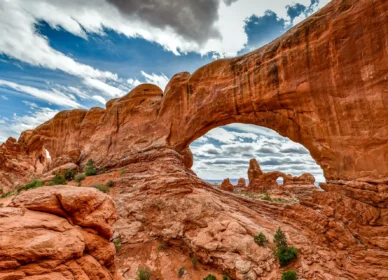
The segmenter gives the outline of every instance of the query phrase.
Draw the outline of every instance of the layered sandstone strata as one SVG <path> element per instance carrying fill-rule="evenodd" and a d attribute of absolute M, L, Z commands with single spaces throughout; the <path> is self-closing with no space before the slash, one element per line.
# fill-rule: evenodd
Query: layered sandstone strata
<path fill-rule="evenodd" d="M 176 273 L 170 264 L 180 264 L 175 260 L 195 256 L 208 271 L 215 271 L 220 275 L 227 273 L 238 279 L 278 279 L 282 271 L 274 260 L 271 246 L 262 248 L 253 243 L 253 236 L 262 231 L 271 239 L 278 226 L 283 228 L 292 245 L 300 249 L 297 261 L 290 265 L 303 277 L 309 279 L 388 279 L 387 246 L 388 120 L 387 82 L 388 68 L 388 2 L 377 0 L 333 0 L 324 8 L 273 42 L 244 56 L 216 61 L 197 70 L 193 74 L 181 73 L 174 76 L 164 92 L 154 85 L 141 85 L 122 98 L 109 101 L 104 109 L 63 111 L 34 130 L 23 133 L 18 141 L 10 139 L 0 147 L 0 181 L 4 192 L 12 190 L 34 178 L 51 176 L 54 170 L 70 163 L 82 170 L 89 158 L 119 176 L 111 194 L 118 205 L 119 217 L 115 229 L 125 242 L 117 258 L 121 274 L 134 278 L 138 267 L 145 264 L 166 279 Z M 195 176 L 191 168 L 193 162 L 189 144 L 213 128 L 235 122 L 254 124 L 270 128 L 305 146 L 324 171 L 328 184 L 323 186 L 324 192 L 312 191 L 312 198 L 302 200 L 300 205 L 285 205 L 248 199 L 214 189 Z M 93 233 L 106 239 L 111 233 L 108 226 L 100 227 L 70 213 L 84 209 L 69 211 L 55 208 L 55 213 L 47 214 L 50 219 L 63 222 L 49 232 L 71 232 L 75 247 L 69 246 L 70 254 L 48 241 L 56 254 L 47 254 L 51 259 L 60 261 L 45 265 L 41 273 L 65 273 L 73 263 L 81 275 L 92 275 L 97 271 L 109 273 L 109 258 L 99 259 L 81 248 L 87 247 L 87 241 L 76 242 L 78 227 L 91 228 Z M 23 277 L 29 273 L 28 260 L 35 266 L 36 256 L 28 245 L 15 248 L 8 242 L 4 245 L 11 253 L 3 267 Z M 3 209 L 6 222 L 0 228 L 9 234 L 9 226 L 27 230 L 19 222 L 37 211 L 48 212 L 50 207 L 23 210 L 16 204 Z M 175 251 L 160 255 L 153 248 L 160 242 L 169 242 Z M 65 213 L 71 221 L 68 226 L 65 219 L 56 217 Z M 46 159 L 46 148 L 52 157 L 50 164 Z M 121 178 L 118 171 L 125 168 L 127 172 Z M 43 220 L 34 223 L 44 230 Z M 193 273 L 193 280 L 203 276 Z M 18 260 L 24 255 L 32 258 Z M 171 259 L 174 252 L 180 257 Z M 53 272 L 50 267 L 59 268 Z"/>
<path fill-rule="evenodd" d="M 0 279 L 77 279 L 81 280 L 94 279 L 121 279 L 117 273 L 114 265 L 115 247 L 109 240 L 113 234 L 112 226 L 116 219 L 115 204 L 111 198 L 95 189 L 64 186 L 55 186 L 51 187 L 44 187 L 22 193 L 12 199 L 4 200 L 0 209 Z"/>

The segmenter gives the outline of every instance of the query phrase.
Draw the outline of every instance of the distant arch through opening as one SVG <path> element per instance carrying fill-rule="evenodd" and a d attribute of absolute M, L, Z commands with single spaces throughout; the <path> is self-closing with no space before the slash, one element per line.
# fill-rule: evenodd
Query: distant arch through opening
<path fill-rule="evenodd" d="M 280 135 L 274 130 L 260 126 L 247 124 L 236 123 L 218 127 L 212 129 L 191 143 L 190 147 L 192 151 L 194 159 L 193 169 L 199 177 L 211 183 L 219 183 L 228 177 L 235 186 L 239 178 L 244 178 L 248 182 L 248 177 L 247 173 L 250 159 L 254 158 L 258 161 L 263 172 L 279 171 L 294 176 L 299 176 L 305 173 L 311 173 L 315 178 L 317 184 L 325 181 L 322 168 L 318 165 L 304 146 Z M 285 179 L 281 177 L 277 178 L 278 185 L 283 185 Z"/>

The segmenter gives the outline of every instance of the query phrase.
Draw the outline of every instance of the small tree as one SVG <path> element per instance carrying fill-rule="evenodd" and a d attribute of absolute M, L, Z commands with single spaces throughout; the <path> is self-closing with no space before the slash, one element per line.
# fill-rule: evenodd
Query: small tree
<path fill-rule="evenodd" d="M 281 247 L 277 249 L 275 255 L 278 257 L 280 266 L 283 267 L 287 265 L 295 259 L 296 259 L 298 252 L 298 250 L 294 247 Z"/>
<path fill-rule="evenodd" d="M 75 176 L 75 181 L 79 183 L 85 179 L 87 177 L 83 174 L 79 174 Z"/>
<path fill-rule="evenodd" d="M 52 179 L 48 185 L 50 186 L 61 185 L 67 185 L 67 182 L 64 176 L 60 174 L 56 174 L 54 178 Z"/>
<path fill-rule="evenodd" d="M 101 185 L 102 184 L 98 184 L 96 185 L 92 185 L 89 187 L 95 188 L 104 193 L 108 193 L 109 191 L 109 187 Z"/>
<path fill-rule="evenodd" d="M 117 253 L 121 247 L 121 238 L 117 238 L 113 240 L 113 243 L 115 247 Z"/>
<path fill-rule="evenodd" d="M 138 271 L 138 279 L 141 280 L 149 280 L 151 278 L 152 274 L 151 270 L 148 268 L 140 268 Z"/>
<path fill-rule="evenodd" d="M 204 278 L 202 279 L 205 280 L 216 280 L 216 277 L 214 275 L 210 274 L 208 275 Z"/>
<path fill-rule="evenodd" d="M 278 257 L 280 266 L 282 267 L 287 265 L 297 257 L 298 251 L 295 247 L 288 247 L 287 240 L 285 235 L 279 227 L 273 239 L 273 241 L 277 247 L 275 254 L 276 257 Z"/>
<path fill-rule="evenodd" d="M 286 247 L 288 246 L 286 237 L 284 233 L 283 232 L 280 227 L 279 227 L 276 232 L 274 237 L 273 241 L 278 248 L 281 247 Z"/>
<path fill-rule="evenodd" d="M 168 249 L 168 245 L 165 243 L 160 243 L 157 248 L 157 249 L 161 251 L 164 250 Z"/>
<path fill-rule="evenodd" d="M 198 261 L 196 257 L 194 256 L 192 256 L 191 259 L 192 264 L 194 269 L 196 270 L 198 267 Z"/>
<path fill-rule="evenodd" d="M 95 166 L 94 167 L 95 162 L 91 159 L 89 159 L 85 167 L 85 175 L 88 176 L 93 176 L 97 175 L 97 170 Z"/>
<path fill-rule="evenodd" d="M 297 279 L 297 275 L 295 271 L 287 271 L 283 273 L 281 279 L 282 280 L 295 280 Z"/>
<path fill-rule="evenodd" d="M 268 241 L 265 235 L 261 232 L 256 236 L 254 238 L 255 243 L 259 245 L 260 246 L 264 246 L 267 242 L 268 244 Z"/>
<path fill-rule="evenodd" d="M 180 267 L 178 270 L 177 276 L 180 278 L 182 278 L 184 276 L 185 272 L 185 267 Z"/>
<path fill-rule="evenodd" d="M 64 172 L 64 176 L 67 181 L 71 181 L 73 180 L 75 175 L 75 171 L 73 170 L 67 170 Z"/>

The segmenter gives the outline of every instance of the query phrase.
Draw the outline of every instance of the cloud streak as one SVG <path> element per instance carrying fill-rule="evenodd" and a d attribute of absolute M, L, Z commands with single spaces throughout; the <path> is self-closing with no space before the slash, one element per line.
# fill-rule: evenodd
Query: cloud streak
<path fill-rule="evenodd" d="M 75 101 L 71 99 L 71 97 L 61 92 L 57 91 L 53 91 L 43 90 L 28 86 L 21 85 L 16 83 L 0 79 L 0 87 L 3 86 L 13 89 L 13 90 L 27 94 L 50 103 L 66 107 L 78 108 L 83 107 Z"/>

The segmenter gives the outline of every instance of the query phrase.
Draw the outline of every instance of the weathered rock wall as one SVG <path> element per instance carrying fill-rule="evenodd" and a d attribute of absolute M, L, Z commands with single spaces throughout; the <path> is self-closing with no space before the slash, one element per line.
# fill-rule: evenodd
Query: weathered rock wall
<path fill-rule="evenodd" d="M 52 164 L 41 173 L 70 161 L 83 165 L 88 158 L 93 158 L 106 167 L 120 165 L 137 158 L 136 154 L 147 150 L 169 147 L 179 152 L 184 152 L 190 143 L 214 127 L 235 122 L 255 124 L 270 128 L 305 146 L 324 171 L 327 180 L 352 180 L 362 178 L 369 181 L 388 180 L 388 112 L 387 108 L 388 68 L 387 40 L 388 36 L 388 2 L 375 0 L 336 0 L 268 45 L 241 57 L 218 60 L 199 69 L 193 74 L 181 73 L 174 76 L 164 92 L 152 85 L 141 85 L 122 98 L 109 101 L 106 109 L 76 110 L 62 112 L 24 137 L 20 148 L 29 161 L 35 161 L 43 146 L 48 149 L 53 158 Z M 1 176 L 6 176 L 1 168 Z"/>
<path fill-rule="evenodd" d="M 0 207 L 0 279 L 77 279 L 81 280 L 96 279 L 116 280 L 121 279 L 117 272 L 114 264 L 115 248 L 109 241 L 113 234 L 112 226 L 116 219 L 116 211 L 114 202 L 110 197 L 94 189 L 63 186 L 41 188 L 22 193 Z"/>

